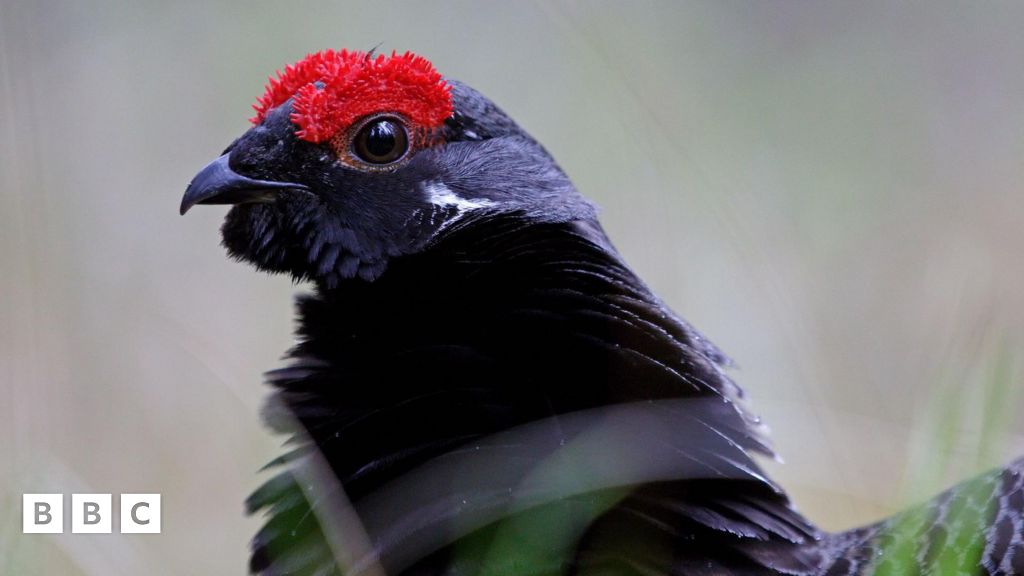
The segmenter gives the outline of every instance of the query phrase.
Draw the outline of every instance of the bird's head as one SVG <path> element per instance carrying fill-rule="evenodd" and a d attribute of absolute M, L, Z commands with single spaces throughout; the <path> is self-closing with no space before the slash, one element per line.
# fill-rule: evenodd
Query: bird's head
<path fill-rule="evenodd" d="M 411 53 L 373 56 L 369 53 L 327 50 L 307 56 L 270 79 L 265 94 L 256 102 L 253 126 L 196 176 L 182 199 L 181 214 L 196 204 L 233 204 L 222 229 L 224 244 L 232 256 L 251 262 L 260 268 L 332 285 L 349 279 L 374 280 L 386 270 L 389 262 L 428 250 L 460 219 L 485 221 L 489 216 L 518 215 L 526 222 L 559 222 L 593 218 L 593 208 L 578 193 L 546 151 L 491 102 L 471 88 L 441 76 L 428 61 Z"/>

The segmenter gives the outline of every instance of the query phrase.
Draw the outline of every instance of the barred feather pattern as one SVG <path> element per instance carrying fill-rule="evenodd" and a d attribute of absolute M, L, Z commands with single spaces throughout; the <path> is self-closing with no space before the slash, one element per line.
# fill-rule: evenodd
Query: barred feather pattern
<path fill-rule="evenodd" d="M 821 543 L 824 561 L 816 573 L 825 576 L 852 576 L 870 574 L 911 574 L 943 576 L 975 575 L 1008 576 L 1024 574 L 1024 458 L 1002 469 L 990 472 L 951 488 L 932 500 L 874 525 L 826 537 Z"/>

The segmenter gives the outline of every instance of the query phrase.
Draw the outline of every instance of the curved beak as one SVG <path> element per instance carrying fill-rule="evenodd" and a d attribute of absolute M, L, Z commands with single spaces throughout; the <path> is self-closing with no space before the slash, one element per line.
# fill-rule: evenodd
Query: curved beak
<path fill-rule="evenodd" d="M 202 169 L 193 179 L 185 193 L 180 206 L 180 214 L 184 215 L 194 204 L 235 204 L 273 201 L 275 193 L 287 189 L 309 190 L 306 186 L 294 183 L 258 180 L 246 177 L 235 172 L 229 167 L 228 154 L 224 154 Z"/>

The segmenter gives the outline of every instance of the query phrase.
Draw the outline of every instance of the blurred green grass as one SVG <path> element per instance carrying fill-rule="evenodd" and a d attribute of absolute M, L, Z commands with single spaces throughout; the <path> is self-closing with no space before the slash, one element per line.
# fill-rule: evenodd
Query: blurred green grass
<path fill-rule="evenodd" d="M 734 3 L 328 3 L 0 0 L 0 416 L 0 571 L 6 574 L 78 574 L 240 572 L 256 521 L 242 517 L 241 500 L 261 481 L 255 470 L 277 453 L 277 441 L 259 425 L 260 377 L 290 344 L 291 284 L 228 261 L 218 246 L 219 209 L 177 217 L 177 202 L 190 177 L 242 130 L 268 73 L 323 46 L 415 50 L 495 99 L 553 152 L 583 192 L 603 206 L 603 222 L 619 248 L 655 290 L 738 361 L 737 378 L 769 425 L 787 465 L 770 467 L 807 514 L 830 529 L 865 523 L 1024 449 L 1024 421 L 1015 413 L 990 419 L 984 406 L 1013 405 L 1007 398 L 976 393 L 985 366 L 1018 353 L 1024 340 L 1024 193 L 1024 68 L 1023 6 L 1014 3 L 901 5 L 829 2 Z M 19 534 L 21 492 L 152 491 L 164 494 L 164 533 L 157 537 L 32 537 Z M 917 486 L 913 476 L 940 461 L 944 472 L 927 486 Z M 942 405 L 968 411 L 955 427 L 934 427 L 952 420 Z M 1018 370 L 1005 389 L 1021 390 Z"/>
<path fill-rule="evenodd" d="M 935 396 L 922 413 L 928 422 L 921 429 L 905 469 L 909 479 L 904 482 L 906 506 L 916 506 L 948 487 L 950 477 L 954 483 L 963 465 L 953 457 L 966 436 L 974 456 L 969 465 L 978 470 L 998 468 L 1022 398 L 1019 358 L 1003 343 L 993 344 L 988 357 L 979 359 L 978 365 L 962 380 L 945 382 L 943 393 Z M 987 480 L 966 483 L 951 500 L 944 517 L 946 545 L 930 558 L 932 573 L 941 576 L 963 574 L 965 567 L 978 567 L 985 548 L 985 533 L 977 528 L 991 523 L 997 501 L 989 498 L 999 483 Z M 927 543 L 915 535 L 927 531 L 933 518 L 925 507 L 906 514 L 888 530 L 879 555 L 878 576 L 922 573 L 919 558 L 928 557 Z"/>

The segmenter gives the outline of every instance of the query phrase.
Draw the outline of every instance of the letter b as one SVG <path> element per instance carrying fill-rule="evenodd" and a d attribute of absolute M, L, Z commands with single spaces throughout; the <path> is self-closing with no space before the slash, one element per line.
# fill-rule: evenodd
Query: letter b
<path fill-rule="evenodd" d="M 84 515 L 83 522 L 86 526 L 100 523 L 101 517 L 98 512 L 99 511 L 99 507 L 98 503 L 92 502 L 84 502 Z"/>
<path fill-rule="evenodd" d="M 63 533 L 63 494 L 23 494 L 23 533 Z"/>
<path fill-rule="evenodd" d="M 111 533 L 112 499 L 111 494 L 72 494 L 72 533 Z"/>
<path fill-rule="evenodd" d="M 52 520 L 52 514 L 50 513 L 51 505 L 45 502 L 35 502 L 35 525 L 42 525 L 49 524 Z"/>

